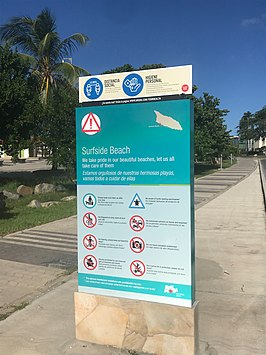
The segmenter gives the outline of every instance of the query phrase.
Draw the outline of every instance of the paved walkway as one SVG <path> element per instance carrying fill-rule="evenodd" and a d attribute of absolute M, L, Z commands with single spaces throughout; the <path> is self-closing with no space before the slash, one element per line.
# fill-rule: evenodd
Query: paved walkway
<path fill-rule="evenodd" d="M 263 344 L 265 313 L 265 288 L 265 264 L 264 248 L 265 220 L 258 169 L 248 177 L 204 206 L 206 199 L 199 202 L 201 206 L 196 212 L 197 248 L 197 297 L 200 301 L 200 335 L 202 355 L 230 354 L 249 355 L 264 355 L 265 344 Z M 0 322 L 0 353 L 11 355 L 47 355 L 116 354 L 128 354 L 128 352 L 116 350 L 76 341 L 74 337 L 73 294 L 77 287 L 76 274 L 69 276 L 63 275 L 64 280 L 71 278 L 68 282 L 37 299 L 23 310 L 15 313 L 4 321 Z M 20 247 L 34 248 L 35 253 L 41 250 L 39 257 L 33 257 L 30 265 L 18 257 L 15 261 L 2 260 L 0 266 L 6 276 L 12 271 L 11 280 L 15 278 L 14 269 L 25 272 L 24 286 L 22 273 L 20 288 L 26 287 L 26 279 L 32 275 L 32 284 L 46 272 L 46 279 L 41 281 L 50 287 L 62 271 L 54 267 L 56 263 L 52 256 L 50 265 L 44 257 L 41 266 L 39 262 L 44 252 L 48 255 L 52 253 L 64 254 L 64 250 L 59 252 L 51 249 L 20 245 Z M 35 230 L 36 236 L 48 236 L 62 240 L 65 233 L 71 240 L 76 221 L 73 217 L 63 223 L 59 221 L 32 229 L 25 232 L 27 238 Z M 14 248 L 18 240 L 14 240 L 13 243 L 1 243 L 1 249 L 3 245 Z M 39 295 L 45 291 L 35 283 Z M 13 285 L 10 295 L 14 295 L 14 289 L 19 285 Z M 11 297 L 1 302 L 14 302 Z M 237 173 L 240 178 L 242 173 L 236 170 L 230 173 Z M 245 175 L 250 173 L 251 169 L 246 169 Z M 66 254 L 76 257 L 75 252 Z M 61 243 L 56 246 L 65 248 Z M 222 191 L 215 191 L 216 195 Z M 209 197 L 214 197 L 212 192 Z"/>
<path fill-rule="evenodd" d="M 250 176 L 196 211 L 196 246 L 197 298 L 200 304 L 199 312 L 200 316 L 199 328 L 202 354 L 241 355 L 265 355 L 266 343 L 266 294 L 265 290 L 266 276 L 265 234 L 266 236 L 265 214 L 258 167 Z"/>

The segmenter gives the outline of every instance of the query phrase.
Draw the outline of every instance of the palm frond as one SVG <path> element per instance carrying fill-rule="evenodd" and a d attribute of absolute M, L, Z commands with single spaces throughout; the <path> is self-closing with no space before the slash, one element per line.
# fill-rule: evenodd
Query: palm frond
<path fill-rule="evenodd" d="M 37 62 L 34 56 L 28 54 L 22 53 L 17 53 L 24 63 L 29 64 L 31 68 L 35 68 L 37 63 Z"/>
<path fill-rule="evenodd" d="M 78 77 L 83 76 L 90 75 L 90 73 L 86 70 L 78 66 L 71 64 L 74 66 L 76 73 Z"/>
<path fill-rule="evenodd" d="M 58 61 L 58 50 L 60 43 L 61 43 L 57 32 L 48 32 L 40 42 L 39 45 L 39 53 L 38 53 L 40 58 L 44 56 L 49 57 L 52 63 Z"/>
<path fill-rule="evenodd" d="M 78 49 L 79 46 L 84 46 L 88 43 L 89 39 L 89 37 L 85 35 L 80 33 L 77 33 L 70 36 L 62 41 L 59 47 L 60 58 L 63 59 L 64 57 L 68 57 L 73 51 Z"/>
<path fill-rule="evenodd" d="M 67 62 L 63 62 L 57 64 L 54 69 L 57 74 L 57 75 L 61 76 L 71 83 L 76 79 L 77 75 L 74 65 L 71 64 Z"/>
<path fill-rule="evenodd" d="M 4 25 L 0 26 L 0 40 L 12 46 L 16 46 L 25 52 L 33 55 L 36 54 L 36 50 L 37 48 L 33 40 L 32 35 L 33 35 L 32 28 L 34 21 L 29 17 L 13 17 L 10 22 Z"/>
<path fill-rule="evenodd" d="M 56 24 L 55 17 L 53 16 L 48 8 L 43 9 L 36 19 L 34 25 L 34 30 L 40 42 L 45 37 L 47 33 L 54 32 L 56 31 Z"/>

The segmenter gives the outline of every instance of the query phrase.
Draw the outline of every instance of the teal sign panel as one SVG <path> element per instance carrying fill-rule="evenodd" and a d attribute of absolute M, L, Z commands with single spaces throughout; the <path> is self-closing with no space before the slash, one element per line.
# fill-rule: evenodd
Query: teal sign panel
<path fill-rule="evenodd" d="M 78 108 L 76 112 L 78 207 L 78 250 L 79 292 L 85 292 L 173 304 L 190 308 L 194 301 L 194 257 L 193 144 L 193 108 L 190 100 L 147 101 L 123 104 L 107 104 Z"/>

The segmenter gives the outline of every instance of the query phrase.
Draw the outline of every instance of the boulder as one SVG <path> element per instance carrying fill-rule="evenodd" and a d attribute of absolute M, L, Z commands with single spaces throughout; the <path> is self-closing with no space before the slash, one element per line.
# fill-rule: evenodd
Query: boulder
<path fill-rule="evenodd" d="M 3 195 L 7 197 L 6 198 L 10 199 L 17 200 L 20 198 L 20 195 L 16 193 L 8 192 L 10 191 L 3 190 Z"/>
<path fill-rule="evenodd" d="M 41 205 L 43 208 L 47 208 L 60 204 L 60 202 L 58 201 L 47 201 L 49 202 L 45 202 L 41 203 Z"/>
<path fill-rule="evenodd" d="M 68 196 L 61 198 L 61 201 L 68 202 L 66 201 L 71 201 L 77 199 L 77 196 L 73 195 L 72 196 Z"/>
<path fill-rule="evenodd" d="M 25 196 L 33 194 L 33 189 L 31 187 L 24 185 L 20 185 L 17 189 L 17 193 L 22 196 Z"/>
<path fill-rule="evenodd" d="M 27 206 L 27 207 L 34 208 L 40 208 L 41 207 L 41 203 L 37 200 L 32 200 Z"/>
<path fill-rule="evenodd" d="M 42 183 L 37 185 L 36 185 L 34 189 L 34 194 L 43 194 L 53 192 L 55 191 L 55 185 L 46 183 Z"/>

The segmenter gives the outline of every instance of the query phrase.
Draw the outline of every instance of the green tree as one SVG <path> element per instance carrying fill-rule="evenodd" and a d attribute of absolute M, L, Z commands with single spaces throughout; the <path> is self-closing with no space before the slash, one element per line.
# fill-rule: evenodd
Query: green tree
<path fill-rule="evenodd" d="M 15 160 L 18 156 L 18 152 L 22 149 L 28 147 L 30 139 L 30 133 L 33 127 L 33 120 L 28 114 L 29 103 L 36 96 L 33 79 L 29 76 L 29 66 L 25 64 L 17 53 L 13 53 L 7 46 L 3 47 L 0 46 L 0 139 L 3 140 L 4 151 L 13 156 Z"/>
<path fill-rule="evenodd" d="M 253 124 L 254 122 L 254 137 L 255 139 L 259 139 L 260 137 L 264 139 L 266 138 L 266 106 L 264 106 L 261 110 L 257 111 L 254 115 Z"/>
<path fill-rule="evenodd" d="M 71 173 L 72 179 L 75 163 L 75 108 L 79 105 L 78 100 L 78 90 L 74 87 L 66 87 L 60 83 L 57 88 L 53 90 L 53 94 L 46 105 L 43 105 L 34 101 L 30 101 L 28 111 L 30 116 L 34 119 L 34 126 L 32 131 L 34 139 L 36 145 L 41 145 L 45 146 L 46 154 L 53 170 L 57 169 L 60 166 L 64 167 Z"/>
<path fill-rule="evenodd" d="M 195 96 L 191 96 L 194 103 L 194 112 L 195 134 L 195 154 L 198 160 L 205 161 L 210 161 L 212 164 L 222 154 L 226 157 L 230 152 L 230 136 L 224 121 L 224 117 L 228 112 L 228 110 L 219 108 L 220 100 L 207 93 L 203 93 L 203 97 L 196 98 Z"/>
<path fill-rule="evenodd" d="M 89 41 L 86 35 L 79 33 L 74 34 L 62 41 L 56 29 L 56 22 L 54 17 L 51 13 L 49 9 L 45 9 L 34 19 L 26 16 L 13 18 L 6 24 L 0 27 L 0 39 L 11 46 L 16 48 L 31 65 L 32 72 L 38 79 L 40 92 L 45 103 L 47 103 L 50 91 L 57 86 L 59 82 L 66 80 L 70 83 L 73 84 L 77 77 L 84 74 L 89 74 L 86 70 L 67 62 L 63 62 L 63 58 L 67 57 L 71 57 L 71 53 L 79 47 L 84 45 Z"/>
<path fill-rule="evenodd" d="M 130 64 L 124 64 L 123 66 L 117 67 L 113 69 L 108 70 L 103 72 L 102 74 L 109 74 L 122 72 L 126 72 L 135 71 L 136 69 Z"/>
<path fill-rule="evenodd" d="M 117 67 L 113 69 L 108 70 L 103 72 L 102 74 L 110 74 L 115 73 L 126 72 L 142 70 L 153 69 L 160 68 L 164 68 L 166 67 L 162 64 L 147 64 L 140 66 L 142 67 L 136 68 L 134 67 L 130 64 L 124 64 L 123 66 Z"/>
<path fill-rule="evenodd" d="M 246 111 L 248 112 L 245 112 L 240 120 L 237 132 L 240 137 L 241 140 L 248 140 L 254 138 L 254 116 L 250 111 Z"/>

